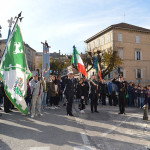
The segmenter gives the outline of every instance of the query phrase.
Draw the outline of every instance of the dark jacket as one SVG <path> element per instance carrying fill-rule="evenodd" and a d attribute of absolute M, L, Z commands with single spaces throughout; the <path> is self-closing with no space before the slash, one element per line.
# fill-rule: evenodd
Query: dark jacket
<path fill-rule="evenodd" d="M 75 95 L 75 83 L 74 79 L 68 79 L 70 78 L 66 79 L 65 84 L 65 89 L 64 93 L 66 96 L 66 98 L 69 98 L 71 95 L 71 97 Z"/>
<path fill-rule="evenodd" d="M 134 87 L 133 91 L 134 99 L 137 99 L 138 95 L 138 89 L 137 88 L 135 89 Z"/>
<path fill-rule="evenodd" d="M 92 81 L 90 81 L 91 93 L 90 93 L 90 97 L 94 99 L 98 95 L 98 82 L 94 80 L 93 80 L 95 84 L 92 83 Z M 95 85 L 95 84 L 97 84 Z"/>
<path fill-rule="evenodd" d="M 81 96 L 86 96 L 86 86 L 84 82 L 83 83 L 79 83 L 79 95 L 81 99 Z"/>
<path fill-rule="evenodd" d="M 55 87 L 55 83 L 54 82 L 50 82 L 48 83 L 49 87 L 49 93 L 50 97 L 55 97 L 56 95 Z M 60 88 L 57 88 L 57 93 L 59 89 Z"/>
<path fill-rule="evenodd" d="M 115 79 L 114 78 L 112 82 L 116 84 L 117 85 L 119 94 L 121 94 L 125 96 L 126 94 L 126 88 L 124 80 L 123 82 L 118 81 Z"/>

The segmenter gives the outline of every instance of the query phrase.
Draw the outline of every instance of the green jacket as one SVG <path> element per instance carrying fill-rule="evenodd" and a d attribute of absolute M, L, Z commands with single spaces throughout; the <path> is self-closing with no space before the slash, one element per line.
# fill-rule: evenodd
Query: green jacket
<path fill-rule="evenodd" d="M 49 93 L 50 97 L 55 97 L 56 95 L 55 89 L 55 85 L 54 82 L 48 82 L 49 88 Z M 58 87 L 57 89 L 57 93 L 59 91 Z"/>

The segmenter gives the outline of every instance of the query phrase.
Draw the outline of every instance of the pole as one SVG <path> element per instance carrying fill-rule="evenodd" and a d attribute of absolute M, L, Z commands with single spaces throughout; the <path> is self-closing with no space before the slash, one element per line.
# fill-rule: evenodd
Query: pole
<path fill-rule="evenodd" d="M 143 120 L 148 120 L 148 104 L 146 104 L 142 107 L 144 108 Z"/>
<path fill-rule="evenodd" d="M 7 43 L 9 40 L 10 36 L 13 32 L 14 29 L 18 21 L 19 18 L 21 22 L 22 18 L 20 18 L 21 16 L 22 10 L 18 15 L 18 17 L 15 17 L 16 21 L 14 26 L 12 32 L 10 31 L 11 27 L 14 22 L 12 16 L 10 20 L 8 20 L 9 26 L 8 38 L 7 39 L 6 45 L 7 47 Z M 5 52 L 6 48 L 5 46 L 5 48 L 5 49 L 2 55 L 2 58 Z"/>

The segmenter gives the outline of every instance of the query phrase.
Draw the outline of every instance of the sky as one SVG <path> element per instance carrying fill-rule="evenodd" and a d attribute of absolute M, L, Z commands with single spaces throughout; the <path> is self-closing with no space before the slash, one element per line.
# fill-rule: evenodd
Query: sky
<path fill-rule="evenodd" d="M 123 22 L 139 26 L 150 29 L 150 0 L 0 0 L 0 24 L 2 27 L 1 34 L 2 32 L 2 39 L 6 39 L 8 32 L 8 19 L 17 16 L 22 10 L 22 17 L 24 17 L 20 25 L 23 38 L 24 42 L 30 45 L 34 49 L 38 52 L 42 52 L 42 46 L 41 42 L 43 42 L 46 40 L 51 47 L 49 52 L 59 52 L 59 50 L 64 54 L 72 54 L 73 46 L 74 45 L 76 46 L 78 51 L 84 53 L 87 47 L 84 41 L 92 36 L 97 33 L 111 25 Z"/>

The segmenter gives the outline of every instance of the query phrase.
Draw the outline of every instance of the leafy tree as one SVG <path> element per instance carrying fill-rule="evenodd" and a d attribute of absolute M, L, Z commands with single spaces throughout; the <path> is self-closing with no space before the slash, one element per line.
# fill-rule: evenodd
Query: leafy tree
<path fill-rule="evenodd" d="M 70 59 L 60 60 L 62 59 L 56 59 L 58 60 L 54 59 L 51 58 L 50 63 L 50 67 L 52 71 L 52 74 L 56 74 L 54 73 L 59 74 L 60 74 L 63 69 L 68 67 L 71 63 L 70 64 Z"/>
<path fill-rule="evenodd" d="M 102 78 L 103 78 L 109 74 L 109 73 L 115 69 L 117 69 L 123 62 L 123 61 L 119 56 L 117 51 L 113 50 L 112 51 L 111 47 L 109 51 L 104 51 L 106 52 L 102 53 L 99 51 L 95 53 L 90 53 L 90 52 L 85 55 L 87 56 L 83 58 L 84 63 L 88 73 L 91 69 L 95 68 L 94 67 L 95 59 L 96 54 L 97 56 L 98 62 L 102 72 Z"/>

